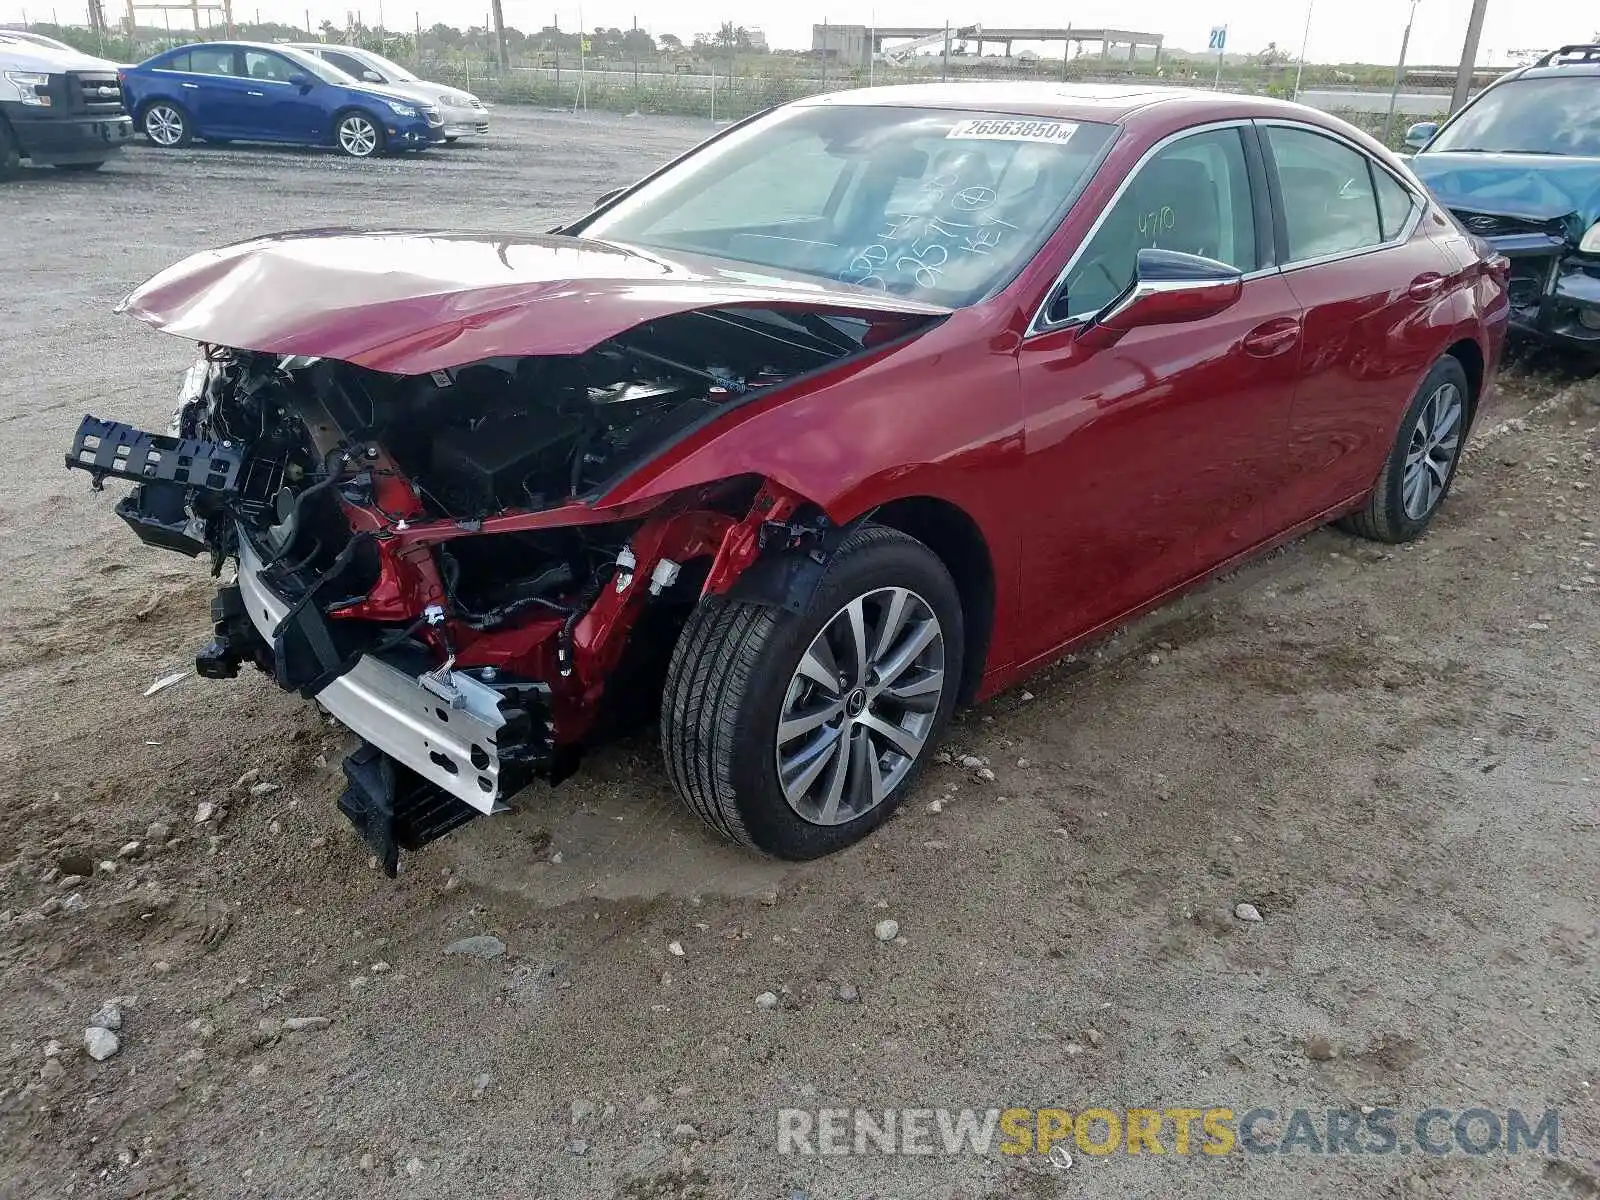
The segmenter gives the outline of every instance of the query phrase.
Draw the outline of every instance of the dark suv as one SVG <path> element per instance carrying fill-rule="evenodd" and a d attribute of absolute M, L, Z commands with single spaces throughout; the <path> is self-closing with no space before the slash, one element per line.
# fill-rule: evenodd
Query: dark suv
<path fill-rule="evenodd" d="M 1414 170 L 1464 226 L 1511 260 L 1512 328 L 1518 332 L 1600 353 L 1600 44 L 1566 45 L 1494 82 L 1442 126 L 1422 122 L 1409 128 L 1406 143 L 1420 149 L 1411 161 Z"/>

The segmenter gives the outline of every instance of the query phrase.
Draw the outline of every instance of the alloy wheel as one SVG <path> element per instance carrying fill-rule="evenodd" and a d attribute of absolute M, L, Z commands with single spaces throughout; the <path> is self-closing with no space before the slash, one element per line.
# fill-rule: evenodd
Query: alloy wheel
<path fill-rule="evenodd" d="M 174 147 L 182 141 L 184 134 L 184 124 L 182 116 L 174 109 L 165 105 L 157 105 L 150 108 L 145 115 L 145 130 L 151 141 L 162 147 Z"/>
<path fill-rule="evenodd" d="M 341 120 L 338 130 L 338 138 L 340 146 L 349 156 L 361 158 L 370 156 L 376 151 L 378 144 L 378 131 L 368 118 L 353 114 Z"/>
<path fill-rule="evenodd" d="M 1402 487 L 1402 501 L 1407 516 L 1414 520 L 1421 520 L 1430 514 L 1442 496 L 1461 444 L 1460 438 L 1464 408 L 1461 392 L 1454 383 L 1443 383 L 1422 405 L 1408 445 Z"/>
<path fill-rule="evenodd" d="M 935 612 L 922 597 L 905 588 L 893 587 L 870 591 L 850 601 L 826 623 L 802 656 L 787 687 L 778 722 L 775 751 L 779 778 L 787 803 L 801 818 L 818 825 L 840 825 L 858 818 L 880 805 L 910 772 L 924 748 L 935 721 L 946 682 L 944 633 Z"/>

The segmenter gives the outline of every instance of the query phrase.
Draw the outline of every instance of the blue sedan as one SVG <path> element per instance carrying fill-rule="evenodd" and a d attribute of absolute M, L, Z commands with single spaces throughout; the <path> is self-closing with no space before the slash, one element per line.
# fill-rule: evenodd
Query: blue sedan
<path fill-rule="evenodd" d="M 234 140 L 332 147 L 359 159 L 401 150 L 419 150 L 444 138 L 439 109 L 387 89 L 359 82 L 314 56 L 286 47 L 253 43 L 203 42 L 164 52 L 121 72 L 126 106 L 154 147 L 178 148 L 197 138 L 215 144 Z"/>

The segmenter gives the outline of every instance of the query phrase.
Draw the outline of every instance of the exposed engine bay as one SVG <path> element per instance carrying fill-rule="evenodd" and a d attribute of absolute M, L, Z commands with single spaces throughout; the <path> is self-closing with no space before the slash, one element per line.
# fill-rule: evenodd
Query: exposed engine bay
<path fill-rule="evenodd" d="M 364 740 L 344 766 L 349 785 L 340 803 L 392 874 L 401 848 L 413 849 L 502 802 L 536 775 L 558 780 L 572 769 L 585 742 L 648 713 L 680 625 L 701 595 L 727 592 L 758 558 L 779 549 L 805 570 L 830 535 L 827 519 L 800 498 L 756 476 L 738 477 L 636 508 L 596 509 L 593 500 L 678 439 L 733 407 L 919 330 L 929 318 L 764 308 L 686 311 L 636 327 L 581 354 L 490 358 L 422 375 L 394 375 L 341 362 L 204 346 L 165 436 L 85 416 L 66 465 L 138 484 L 116 511 L 146 543 L 240 567 L 213 602 L 214 638 L 196 657 L 199 674 L 228 679 L 248 661 L 302 696 L 313 697 Z"/>

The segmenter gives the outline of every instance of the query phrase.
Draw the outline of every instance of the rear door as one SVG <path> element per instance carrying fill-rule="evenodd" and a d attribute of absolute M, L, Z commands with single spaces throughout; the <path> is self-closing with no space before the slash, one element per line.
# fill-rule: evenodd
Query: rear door
<path fill-rule="evenodd" d="M 1263 512 L 1280 470 L 1299 362 L 1299 306 L 1275 268 L 1265 180 L 1253 129 L 1246 121 L 1183 132 L 1147 154 L 1070 263 L 1058 288 L 1018 352 L 1025 406 L 1029 508 L 1024 548 L 1024 604 L 1037 655 L 1141 606 L 1258 542 L 1263 536 Z M 1150 247 L 1186 252 L 1233 265 L 1246 274 L 1241 300 L 1215 318 L 1134 330 L 1110 348 L 1087 354 L 1075 343 L 1084 321 L 1122 293 L 1133 280 L 1137 250 Z"/>
<path fill-rule="evenodd" d="M 170 57 L 152 73 L 163 80 L 162 90 L 189 114 L 193 133 L 203 138 L 209 135 L 225 137 L 236 134 L 236 115 L 231 109 L 229 80 L 234 74 L 235 51 L 232 47 L 197 45 Z"/>
<path fill-rule="evenodd" d="M 1329 131 L 1292 122 L 1263 121 L 1259 123 L 1275 204 L 1275 228 L 1286 281 L 1304 311 L 1303 368 L 1294 401 L 1286 463 L 1289 473 L 1270 521 L 1283 528 L 1351 499 L 1372 487 L 1416 384 L 1439 349 L 1429 315 L 1457 268 L 1418 226 L 1426 205 L 1404 182 L 1359 147 Z"/>

